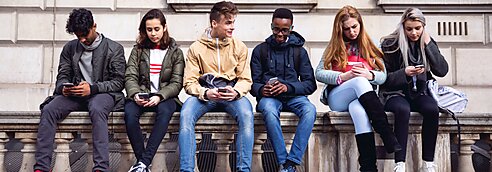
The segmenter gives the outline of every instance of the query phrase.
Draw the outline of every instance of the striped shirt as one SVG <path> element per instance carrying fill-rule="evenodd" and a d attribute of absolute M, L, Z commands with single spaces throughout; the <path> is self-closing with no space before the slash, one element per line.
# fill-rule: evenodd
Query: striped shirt
<path fill-rule="evenodd" d="M 167 50 L 162 50 L 158 48 L 156 49 L 151 49 L 150 52 L 150 73 L 151 89 L 151 93 L 155 93 L 159 91 L 159 83 L 160 72 L 162 68 L 162 63 L 167 52 Z"/>

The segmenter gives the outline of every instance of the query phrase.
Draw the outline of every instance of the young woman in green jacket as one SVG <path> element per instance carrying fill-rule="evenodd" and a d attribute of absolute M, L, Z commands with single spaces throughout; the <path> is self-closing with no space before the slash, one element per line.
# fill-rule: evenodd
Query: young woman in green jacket
<path fill-rule="evenodd" d="M 183 85 L 184 59 L 182 50 L 178 48 L 173 38 L 169 37 L 165 18 L 162 12 L 157 9 L 153 9 L 145 14 L 140 23 L 137 42 L 130 55 L 125 74 L 125 87 L 127 94 L 127 101 L 125 105 L 125 121 L 127 133 L 134 152 L 138 162 L 130 168 L 131 172 L 149 171 L 149 167 L 158 148 L 167 131 L 168 125 L 172 115 L 175 111 L 179 102 L 177 97 Z M 155 112 L 155 122 L 148 141 L 145 147 L 143 134 L 140 128 L 139 118 L 143 112 Z"/>

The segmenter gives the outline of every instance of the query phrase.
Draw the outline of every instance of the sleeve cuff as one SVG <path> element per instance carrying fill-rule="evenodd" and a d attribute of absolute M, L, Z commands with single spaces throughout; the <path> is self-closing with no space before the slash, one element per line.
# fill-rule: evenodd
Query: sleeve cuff
<path fill-rule="evenodd" d="M 98 93 L 99 91 L 99 90 L 97 86 L 98 85 L 90 85 L 90 94 L 93 95 Z"/>

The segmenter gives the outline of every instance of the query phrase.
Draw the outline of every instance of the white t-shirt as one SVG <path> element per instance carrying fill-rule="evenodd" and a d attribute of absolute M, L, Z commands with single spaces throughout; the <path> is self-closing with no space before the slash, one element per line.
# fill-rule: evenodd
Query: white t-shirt
<path fill-rule="evenodd" d="M 159 91 L 159 83 L 160 72 L 162 68 L 162 63 L 167 52 L 167 50 L 155 49 L 151 49 L 150 52 L 150 73 L 151 89 L 151 93 L 155 93 Z"/>

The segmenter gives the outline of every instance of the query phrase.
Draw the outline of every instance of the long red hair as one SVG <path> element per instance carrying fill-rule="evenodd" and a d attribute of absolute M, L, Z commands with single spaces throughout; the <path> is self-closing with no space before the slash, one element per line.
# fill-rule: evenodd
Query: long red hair
<path fill-rule="evenodd" d="M 382 51 L 374 45 L 364 28 L 363 20 L 360 14 L 357 9 L 351 6 L 345 6 L 339 10 L 335 18 L 333 26 L 332 35 L 331 39 L 323 55 L 324 61 L 324 69 L 331 69 L 332 65 L 336 65 L 343 69 L 347 66 L 347 49 L 344 42 L 343 28 L 343 22 L 347 21 L 350 17 L 356 19 L 359 23 L 360 27 L 360 31 L 357 40 L 359 50 L 361 57 L 365 59 L 371 67 L 375 69 L 384 70 L 384 65 L 381 59 L 383 55 Z"/>

